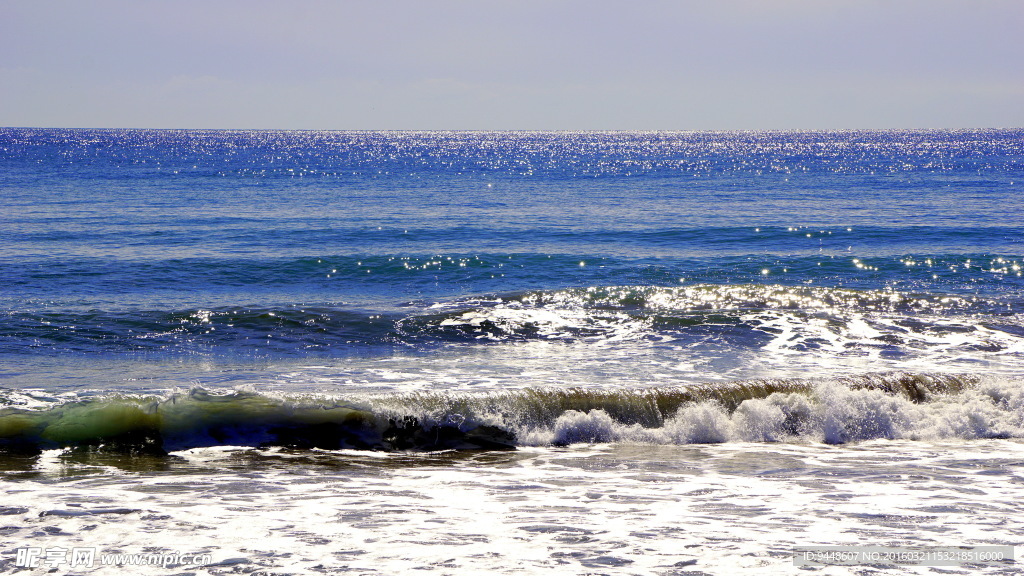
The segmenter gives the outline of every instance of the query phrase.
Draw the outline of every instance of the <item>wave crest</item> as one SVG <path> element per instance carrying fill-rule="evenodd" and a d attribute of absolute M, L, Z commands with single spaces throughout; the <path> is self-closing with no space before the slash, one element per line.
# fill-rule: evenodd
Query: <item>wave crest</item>
<path fill-rule="evenodd" d="M 213 393 L 200 389 L 161 397 L 117 395 L 49 404 L 33 408 L 10 406 L 0 409 L 0 448 L 8 452 L 33 452 L 56 447 L 151 454 L 196 447 L 222 445 L 259 446 L 291 446 L 301 448 L 389 450 L 508 449 L 523 445 L 556 445 L 611 442 L 685 443 L 809 441 L 840 443 L 881 438 L 947 438 L 1024 437 L 1024 382 L 963 376 L 894 373 L 819 380 L 762 380 L 688 386 L 614 390 L 530 388 L 483 394 L 453 393 L 383 394 L 349 398 L 260 394 L 252 392 Z"/>

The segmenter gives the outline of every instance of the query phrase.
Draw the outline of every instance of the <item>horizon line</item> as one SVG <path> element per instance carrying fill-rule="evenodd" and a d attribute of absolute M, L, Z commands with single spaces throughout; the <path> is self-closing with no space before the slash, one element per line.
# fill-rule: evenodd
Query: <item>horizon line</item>
<path fill-rule="evenodd" d="M 545 129 L 497 128 L 493 129 L 479 128 L 216 128 L 194 127 L 132 127 L 46 126 L 0 126 L 0 130 L 87 130 L 100 131 L 117 130 L 152 131 L 267 132 L 384 132 L 405 133 L 416 132 L 513 133 L 734 133 L 743 132 L 747 133 L 784 132 L 794 133 L 833 132 L 925 132 L 982 131 L 1004 131 L 1023 130 L 1024 126 L 982 127 L 904 128 L 744 128 L 720 129 L 602 129 L 598 128 L 576 129 Z"/>

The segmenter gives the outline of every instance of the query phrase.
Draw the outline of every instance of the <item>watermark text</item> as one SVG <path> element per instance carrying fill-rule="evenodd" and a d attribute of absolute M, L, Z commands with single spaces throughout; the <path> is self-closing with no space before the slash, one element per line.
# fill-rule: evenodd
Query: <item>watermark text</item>
<path fill-rule="evenodd" d="M 918 546 L 896 547 L 874 546 L 806 546 L 794 548 L 794 566 L 864 566 L 869 565 L 892 566 L 962 566 L 970 564 L 1003 564 L 1015 562 L 1014 546 Z"/>
<path fill-rule="evenodd" d="M 205 566 L 213 563 L 212 554 L 192 554 L 177 552 L 155 553 L 119 553 L 111 554 L 99 552 L 96 547 L 23 547 L 15 550 L 15 566 L 21 568 L 36 568 L 41 566 L 52 568 L 66 567 L 73 568 L 90 568 L 98 566 L 160 566 L 165 568 L 179 566 Z"/>

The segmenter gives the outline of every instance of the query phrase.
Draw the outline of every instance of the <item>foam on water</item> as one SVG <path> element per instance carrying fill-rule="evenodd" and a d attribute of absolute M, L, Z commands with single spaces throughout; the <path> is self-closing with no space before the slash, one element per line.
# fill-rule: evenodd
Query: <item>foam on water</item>
<path fill-rule="evenodd" d="M 564 448 L 532 448 L 514 453 L 390 455 L 226 448 L 181 451 L 157 464 L 97 454 L 48 454 L 45 466 L 4 470 L 18 503 L 0 506 L 0 544 L 9 549 L 29 544 L 41 547 L 96 547 L 100 553 L 178 552 L 212 554 L 214 563 L 201 571 L 211 574 L 282 570 L 303 575 L 350 571 L 365 574 L 393 574 L 424 570 L 447 574 L 571 574 L 620 571 L 642 574 L 792 574 L 794 546 L 874 544 L 892 546 L 1017 545 L 1024 528 L 1016 504 L 1024 495 L 1019 467 L 1024 448 L 1018 440 L 942 441 L 878 440 L 851 445 L 729 443 L 722 445 L 655 446 L 630 444 L 576 445 Z M 1001 563 L 970 567 L 971 574 L 1014 574 L 1018 566 Z M 161 566 L 137 566 L 133 574 L 167 574 Z M 125 568 L 101 565 L 90 574 L 121 574 Z M 889 568 L 888 574 L 920 574 L 920 568 Z M 850 573 L 826 568 L 825 573 Z"/>

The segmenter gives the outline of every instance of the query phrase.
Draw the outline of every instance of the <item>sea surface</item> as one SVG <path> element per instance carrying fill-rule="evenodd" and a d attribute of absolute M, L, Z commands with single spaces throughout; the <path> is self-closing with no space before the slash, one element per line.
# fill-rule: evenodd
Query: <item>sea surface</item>
<path fill-rule="evenodd" d="M 1009 560 L 942 567 L 794 566 L 795 547 L 836 546 L 1024 546 L 1024 130 L 761 132 L 378 132 L 1 129 L 0 140 L 0 573 L 124 574 L 110 554 L 205 555 L 204 565 L 131 566 L 139 574 L 830 574 L 1017 574 L 1022 568 Z M 88 548 L 96 553 L 92 566 L 70 553 Z"/>

